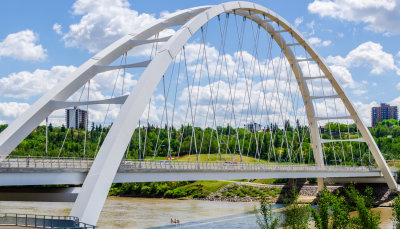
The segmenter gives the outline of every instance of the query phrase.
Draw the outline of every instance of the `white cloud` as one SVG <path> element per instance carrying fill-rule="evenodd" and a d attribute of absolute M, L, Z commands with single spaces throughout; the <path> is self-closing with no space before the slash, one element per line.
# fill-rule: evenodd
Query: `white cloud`
<path fill-rule="evenodd" d="M 339 82 L 341 86 L 345 88 L 347 87 L 351 88 L 355 88 L 357 87 L 357 83 L 353 80 L 352 76 L 348 69 L 342 66 L 332 65 L 330 68 L 332 72 L 335 77 Z"/>
<path fill-rule="evenodd" d="M 374 106 L 378 106 L 378 103 L 374 101 L 367 103 L 366 104 L 359 101 L 357 101 L 353 103 L 354 106 L 358 112 L 358 114 L 363 121 L 367 126 L 370 126 L 371 124 L 371 115 L 370 117 L 371 112 L 371 108 Z"/>
<path fill-rule="evenodd" d="M 0 57 L 4 56 L 5 57 L 9 57 L 20 60 L 33 61 L 38 61 L 46 59 L 47 55 L 47 50 L 43 48 L 41 44 L 36 44 L 39 39 L 39 35 L 30 30 L 24 30 L 19 32 L 8 35 L 4 40 L 0 42 Z"/>
<path fill-rule="evenodd" d="M 397 82 L 396 89 L 399 90 L 400 90 L 400 81 L 398 84 Z"/>
<path fill-rule="evenodd" d="M 368 90 L 361 89 L 357 89 L 352 91 L 354 93 L 352 94 L 358 95 L 362 95 L 368 92 L 366 91 Z"/>
<path fill-rule="evenodd" d="M 361 22 L 367 24 L 366 29 L 378 32 L 400 33 L 400 29 L 397 22 L 400 20 L 400 5 L 398 0 L 327 0 L 316 0 L 308 5 L 308 9 L 310 13 L 317 14 L 322 17 L 327 17 L 359 23 Z"/>
<path fill-rule="evenodd" d="M 357 66 L 355 67 L 364 66 L 371 67 L 370 74 L 378 75 L 388 70 L 395 70 L 399 76 L 400 74 L 400 70 L 395 64 L 394 59 L 392 54 L 385 52 L 380 44 L 369 41 L 364 43 L 360 45 L 356 48 L 348 53 L 346 57 L 336 56 L 329 56 L 327 59 L 328 62 L 336 65 L 348 67 Z"/>
<path fill-rule="evenodd" d="M 331 40 L 326 40 L 322 42 L 322 46 L 330 46 L 332 44 Z"/>
<path fill-rule="evenodd" d="M 294 22 L 295 26 L 298 27 L 304 20 L 304 18 L 302 17 L 297 17 Z"/>
<path fill-rule="evenodd" d="M 323 47 L 329 46 L 333 43 L 329 40 L 322 41 L 320 38 L 316 37 L 311 37 L 307 39 L 310 44 L 315 46 L 318 47 L 325 46 Z"/>
<path fill-rule="evenodd" d="M 372 86 L 377 86 L 377 84 L 378 83 L 374 82 L 373 81 Z"/>
<path fill-rule="evenodd" d="M 27 103 L 8 102 L 7 102 L 2 102 L 4 103 L 0 103 L 0 117 L 3 119 L 7 120 L 14 119 L 24 112 L 25 110 L 29 108 L 30 105 Z"/>
<path fill-rule="evenodd" d="M 307 26 L 311 31 L 311 32 L 307 34 L 310 36 L 311 36 L 315 34 L 315 28 L 314 30 L 315 25 L 315 21 L 314 20 L 312 21 L 311 22 L 306 24 Z"/>
<path fill-rule="evenodd" d="M 61 31 L 62 27 L 60 24 L 56 23 L 53 25 L 53 30 L 59 35 L 63 34 L 62 33 L 62 29 Z"/>
<path fill-rule="evenodd" d="M 79 0 L 74 3 L 72 13 L 75 15 L 82 16 L 79 23 L 70 25 L 69 30 L 63 37 L 66 47 L 77 47 L 86 49 L 93 53 L 104 48 L 124 35 L 131 33 L 136 33 L 143 28 L 154 22 L 157 19 L 152 15 L 144 13 L 140 14 L 136 11 L 129 8 L 131 4 L 126 0 L 101 0 L 97 1 L 85 0 Z"/>
<path fill-rule="evenodd" d="M 67 76 L 77 68 L 73 66 L 55 66 L 48 70 L 44 70 L 38 69 L 33 72 L 24 71 L 16 73 L 12 73 L 6 77 L 0 78 L 0 94 L 5 97 L 20 98 L 27 99 L 32 96 L 40 95 L 46 92 Z"/>
<path fill-rule="evenodd" d="M 11 121 L 20 115 L 29 105 L 32 101 L 32 97 L 38 97 L 50 90 L 76 70 L 75 66 L 55 66 L 48 70 L 38 69 L 32 72 L 25 71 L 14 73 L 0 79 L 0 96 L 7 98 L 25 99 L 29 103 L 0 103 L 0 120 Z M 81 98 L 82 101 L 87 100 L 98 100 L 110 98 L 113 90 L 116 77 L 115 71 L 109 71 L 95 76 L 91 81 L 90 88 L 89 98 L 87 98 L 87 86 L 84 92 L 80 89 L 73 94 L 68 100 L 71 101 L 77 101 Z M 114 97 L 121 95 L 121 89 L 123 84 L 125 95 L 129 93 L 137 82 L 133 74 L 127 72 L 123 81 L 121 73 L 115 87 Z M 90 111 L 90 121 L 99 122 L 103 122 L 108 105 L 95 105 L 89 107 Z M 53 124 L 59 125 L 64 122 L 63 110 L 54 112 L 50 117 Z M 117 115 L 119 111 L 120 105 L 111 105 L 107 120 L 113 120 Z M 82 108 L 86 109 L 86 106 Z"/>

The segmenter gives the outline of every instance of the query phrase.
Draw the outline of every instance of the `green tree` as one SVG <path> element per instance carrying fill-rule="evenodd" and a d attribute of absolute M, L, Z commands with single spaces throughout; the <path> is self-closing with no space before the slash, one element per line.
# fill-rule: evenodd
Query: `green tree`
<path fill-rule="evenodd" d="M 392 217 L 394 228 L 396 229 L 400 229 L 400 193 L 399 196 L 394 199 L 393 202 L 393 210 L 392 214 L 393 218 Z"/>
<path fill-rule="evenodd" d="M 310 206 L 307 204 L 300 203 L 298 200 L 298 193 L 297 193 L 295 188 L 291 190 L 287 196 L 287 201 L 289 201 L 287 208 L 284 214 L 285 218 L 285 226 L 292 229 L 307 229 L 310 217 L 311 209 L 310 211 Z"/>
<path fill-rule="evenodd" d="M 257 219 L 257 223 L 261 229 L 273 229 L 278 228 L 279 218 L 280 217 L 274 217 L 272 212 L 272 208 L 273 204 L 272 204 L 267 196 L 263 194 L 260 199 L 260 209 L 255 209 L 256 217 Z"/>
<path fill-rule="evenodd" d="M 319 200 L 317 204 L 318 209 L 312 209 L 312 216 L 315 222 L 315 224 L 316 228 L 321 229 L 328 229 L 329 227 L 329 208 L 332 201 L 331 194 L 325 187 L 322 192 L 319 195 Z"/>
<path fill-rule="evenodd" d="M 370 187 L 367 191 L 367 195 L 365 196 L 361 194 L 355 189 L 354 185 L 350 185 L 350 187 L 345 190 L 347 195 L 351 202 L 355 206 L 355 210 L 357 210 L 358 214 L 350 219 L 351 226 L 355 229 L 378 229 L 380 222 L 380 217 L 379 213 L 374 213 L 376 212 L 371 211 L 372 206 L 370 193 Z"/>

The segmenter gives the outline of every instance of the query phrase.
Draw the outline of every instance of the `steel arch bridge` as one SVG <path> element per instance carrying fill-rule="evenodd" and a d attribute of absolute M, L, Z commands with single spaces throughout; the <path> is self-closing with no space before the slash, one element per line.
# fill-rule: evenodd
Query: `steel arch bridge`
<path fill-rule="evenodd" d="M 222 15 L 237 15 L 251 21 L 267 32 L 280 48 L 282 54 L 286 59 L 294 75 L 304 106 L 304 112 L 308 123 L 312 150 L 315 164 L 320 167 L 327 165 L 324 161 L 324 144 L 345 141 L 334 139 L 322 139 L 319 122 L 331 119 L 335 120 L 352 119 L 363 138 L 347 139 L 351 142 L 365 142 L 380 172 L 391 189 L 397 189 L 397 185 L 379 149 L 373 139 L 369 131 L 345 93 L 324 61 L 299 32 L 283 18 L 274 12 L 260 5 L 249 2 L 228 2 L 218 5 L 211 5 L 192 8 L 177 12 L 159 20 L 146 28 L 134 34 L 129 34 L 109 46 L 97 54 L 82 65 L 63 82 L 44 95 L 6 129 L 0 135 L 0 159 L 4 160 L 21 141 L 26 137 L 55 110 L 75 106 L 102 104 L 123 104 L 121 109 L 101 147 L 84 181 L 82 190 L 77 199 L 70 215 L 79 217 L 81 221 L 92 224 L 96 224 L 110 187 L 116 175 L 132 136 L 153 94 L 169 67 L 175 62 L 189 40 L 198 31 L 203 31 L 203 26 L 213 19 Z M 146 67 L 139 80 L 129 95 L 103 100 L 80 102 L 71 102 L 65 101 L 98 74 L 107 71 L 137 67 Z M 150 61 L 141 62 L 116 66 L 110 65 L 118 58 L 125 55 L 130 50 L 146 44 L 154 44 L 164 42 L 164 46 L 158 51 Z M 319 116 L 315 100 L 339 99 L 344 105 L 347 115 L 324 117 Z M 317 79 L 325 80 L 333 89 L 336 94 L 326 95 L 316 95 L 311 93 L 310 82 Z M 313 62 L 321 74 L 316 76 L 307 75 L 301 65 L 309 62 Z M 159 33 L 173 27 L 177 28 L 173 35 L 160 38 Z M 303 48 L 306 54 L 306 59 L 292 50 L 296 47 Z M 292 40 L 288 39 L 284 33 L 289 35 Z M 321 177 L 318 182 L 323 182 Z"/>

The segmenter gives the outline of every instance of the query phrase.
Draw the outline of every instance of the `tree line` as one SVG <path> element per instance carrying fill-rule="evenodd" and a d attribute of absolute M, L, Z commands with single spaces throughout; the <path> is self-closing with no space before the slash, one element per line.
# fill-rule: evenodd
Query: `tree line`
<path fill-rule="evenodd" d="M 138 159 L 158 157 L 175 157 L 190 154 L 240 154 L 274 162 L 314 163 L 311 141 L 308 126 L 301 126 L 298 121 L 295 126 L 291 126 L 288 120 L 282 128 L 276 124 L 272 124 L 261 131 L 253 132 L 243 128 L 235 128 L 231 126 L 205 129 L 184 124 L 179 127 L 169 126 L 160 127 L 149 124 L 136 128 L 127 149 L 125 158 Z M 111 126 L 103 126 L 92 123 L 86 132 L 84 128 L 74 129 L 67 129 L 64 125 L 58 128 L 49 123 L 48 130 L 47 157 L 86 157 L 90 158 L 95 157 Z M 323 144 L 324 160 L 329 164 L 342 163 L 361 165 L 367 164 L 371 158 L 366 145 L 358 142 L 332 142 Z M 399 153 L 400 147 L 400 127 L 397 120 L 386 120 L 373 127 L 370 131 L 386 159 L 400 159 Z M 39 126 L 25 138 L 11 154 L 13 156 L 46 156 L 46 143 L 45 126 Z M 321 139 L 349 139 L 361 137 L 357 130 L 355 124 L 349 125 L 338 123 L 327 123 L 321 133 Z M 0 125 L 0 132 L 5 129 L 8 125 Z"/>

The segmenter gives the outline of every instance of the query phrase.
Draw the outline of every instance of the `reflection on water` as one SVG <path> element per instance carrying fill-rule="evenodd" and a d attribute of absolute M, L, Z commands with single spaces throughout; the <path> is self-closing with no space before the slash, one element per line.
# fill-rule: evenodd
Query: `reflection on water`
<path fill-rule="evenodd" d="M 252 212 L 258 203 L 242 203 L 189 200 L 156 199 L 142 198 L 108 197 L 97 226 L 101 228 L 173 228 L 177 227 L 186 228 L 257 228 L 256 218 Z M 10 202 L 0 201 L 0 213 L 23 213 L 34 214 L 57 215 L 67 215 L 72 207 L 73 203 L 37 202 Z M 392 228 L 391 215 L 393 211 L 389 208 L 377 208 L 375 210 L 380 212 L 382 221 L 381 228 Z M 178 226 L 170 223 L 171 218 L 175 219 L 179 219 L 181 224 Z M 279 208 L 283 205 L 276 205 L 275 208 Z"/>

